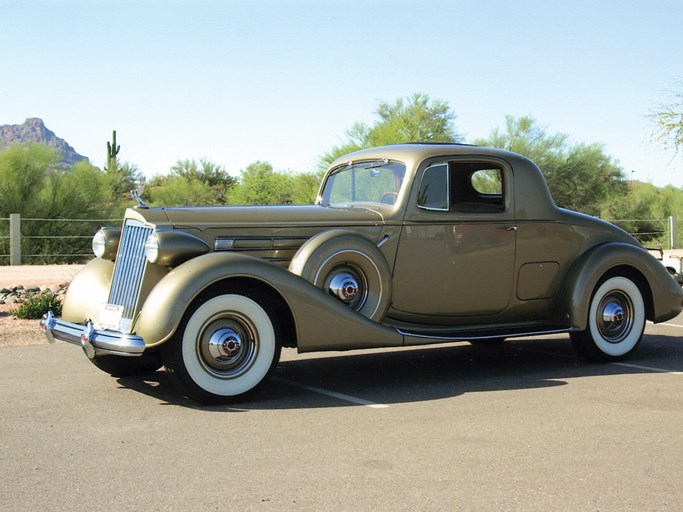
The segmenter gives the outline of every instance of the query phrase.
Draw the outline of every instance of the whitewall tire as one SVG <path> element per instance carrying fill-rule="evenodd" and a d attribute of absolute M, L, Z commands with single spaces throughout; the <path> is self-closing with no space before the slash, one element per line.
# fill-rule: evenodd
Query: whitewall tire
<path fill-rule="evenodd" d="M 637 346 L 642 338 L 646 319 L 645 307 L 641 291 L 633 281 L 625 277 L 617 276 L 608 279 L 599 284 L 592 297 L 589 308 L 587 330 L 572 333 L 571 338 L 578 352 L 592 360 L 609 361 L 622 359 L 629 355 Z"/>
<path fill-rule="evenodd" d="M 274 317 L 258 299 L 237 293 L 227 293 L 206 299 L 188 312 L 173 340 L 166 344 L 164 361 L 167 368 L 176 379 L 186 396 L 203 403 L 225 403 L 242 397 L 259 386 L 268 376 L 279 361 L 280 346 Z"/>

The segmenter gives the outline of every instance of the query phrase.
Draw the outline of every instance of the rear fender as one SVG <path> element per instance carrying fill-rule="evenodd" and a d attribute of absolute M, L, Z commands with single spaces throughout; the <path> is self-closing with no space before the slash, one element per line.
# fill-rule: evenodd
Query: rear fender
<path fill-rule="evenodd" d="M 399 346 L 403 344 L 403 336 L 395 330 L 373 322 L 352 311 L 344 305 L 304 279 L 270 263 L 250 256 L 232 253 L 212 253 L 191 259 L 176 267 L 153 288 L 145 302 L 138 319 L 136 333 L 144 339 L 148 347 L 159 345 L 172 337 L 191 303 L 206 290 L 214 285 L 236 279 L 243 283 L 245 279 L 258 281 L 280 295 L 290 310 L 294 321 L 299 352 Z"/>
<path fill-rule="evenodd" d="M 617 270 L 636 281 L 646 302 L 647 319 L 657 322 L 665 321 L 677 315 L 681 307 L 681 291 L 662 265 L 650 254 L 640 247 L 623 243 L 608 243 L 596 247 L 586 252 L 576 261 L 567 275 L 560 298 L 558 322 L 565 325 L 569 324 L 574 330 L 586 330 L 588 313 L 592 294 L 600 280 L 606 275 Z"/>

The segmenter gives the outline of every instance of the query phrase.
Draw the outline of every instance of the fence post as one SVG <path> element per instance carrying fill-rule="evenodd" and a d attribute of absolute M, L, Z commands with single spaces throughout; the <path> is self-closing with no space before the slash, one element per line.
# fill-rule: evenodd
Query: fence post
<path fill-rule="evenodd" d="M 10 214 L 10 265 L 21 265 L 21 218 L 20 214 Z"/>
<path fill-rule="evenodd" d="M 673 216 L 669 216 L 668 220 L 669 222 L 669 230 L 670 244 L 669 244 L 671 249 L 676 249 L 677 241 L 676 225 L 676 221 Z"/>

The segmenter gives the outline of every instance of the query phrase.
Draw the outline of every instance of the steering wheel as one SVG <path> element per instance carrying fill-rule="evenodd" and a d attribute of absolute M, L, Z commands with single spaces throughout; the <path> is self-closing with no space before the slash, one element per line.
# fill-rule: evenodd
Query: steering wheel
<path fill-rule="evenodd" d="M 382 195 L 380 202 L 391 205 L 395 204 L 398 194 L 395 192 L 387 192 Z"/>

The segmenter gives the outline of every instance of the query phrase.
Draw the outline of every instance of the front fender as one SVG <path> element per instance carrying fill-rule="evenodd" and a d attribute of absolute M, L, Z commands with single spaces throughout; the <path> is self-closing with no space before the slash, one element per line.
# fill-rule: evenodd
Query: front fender
<path fill-rule="evenodd" d="M 645 281 L 637 284 L 649 286 L 647 290 L 641 290 L 645 299 L 648 293 L 652 300 L 652 306 L 648 312 L 648 319 L 657 322 L 667 321 L 681 312 L 681 290 L 659 262 L 645 250 L 637 246 L 616 242 L 603 244 L 584 253 L 574 264 L 567 275 L 560 298 L 559 310 L 561 317 L 559 321 L 564 324 L 568 322 L 575 330 L 585 330 L 587 326 L 588 312 L 593 292 L 601 278 L 613 269 L 620 267 L 634 271 L 642 277 Z"/>
<path fill-rule="evenodd" d="M 388 328 L 362 317 L 302 278 L 273 264 L 251 256 L 232 253 L 212 253 L 191 259 L 176 267 L 153 288 L 147 298 L 139 316 L 136 333 L 144 339 L 148 347 L 156 346 L 168 340 L 174 334 L 189 306 L 207 287 L 236 277 L 257 280 L 267 285 L 282 297 L 292 313 L 298 338 L 298 351 L 303 352 L 317 350 L 340 350 L 360 348 L 401 346 L 404 338 L 394 329 Z"/>
<path fill-rule="evenodd" d="M 62 319 L 69 322 L 78 323 L 84 323 L 85 319 L 95 319 L 99 318 L 102 306 L 107 301 L 114 268 L 114 262 L 96 257 L 80 269 L 69 285 L 64 301 L 62 312 Z"/>

